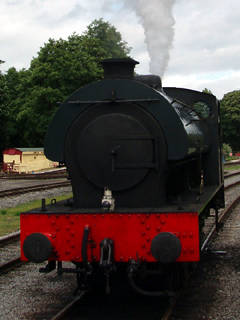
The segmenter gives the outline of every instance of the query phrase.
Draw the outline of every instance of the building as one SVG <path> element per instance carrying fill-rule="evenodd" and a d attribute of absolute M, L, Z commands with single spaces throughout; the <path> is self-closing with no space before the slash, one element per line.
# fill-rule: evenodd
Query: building
<path fill-rule="evenodd" d="M 44 169 L 49 169 L 54 167 L 58 165 L 58 163 L 55 163 L 49 160 L 45 157 L 43 148 L 9 148 L 4 150 L 3 151 L 3 171 L 6 172 L 27 173 L 31 173 L 36 171 L 40 171 Z"/>

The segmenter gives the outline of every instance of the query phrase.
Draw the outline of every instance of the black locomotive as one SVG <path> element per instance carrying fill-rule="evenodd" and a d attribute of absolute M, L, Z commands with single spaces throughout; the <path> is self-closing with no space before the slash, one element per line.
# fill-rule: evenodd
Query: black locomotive
<path fill-rule="evenodd" d="M 134 276 L 146 272 L 146 265 L 153 266 L 161 273 L 163 265 L 199 261 L 200 232 L 211 207 L 215 209 L 217 216 L 218 209 L 224 206 L 224 198 L 220 124 L 219 117 L 219 103 L 215 96 L 191 90 L 174 88 L 162 88 L 161 80 L 157 75 L 134 76 L 134 68 L 137 62 L 131 59 L 112 59 L 103 61 L 104 79 L 81 88 L 74 93 L 62 104 L 50 123 L 45 142 L 45 155 L 51 160 L 65 163 L 72 183 L 73 197 L 71 206 L 66 206 L 62 203 L 47 207 L 47 212 L 39 210 L 28 213 L 33 222 L 27 221 L 22 213 L 22 258 L 38 262 L 49 260 L 47 271 L 53 268 L 57 261 L 60 273 L 64 272 L 61 261 L 72 261 L 77 267 L 78 273 L 93 272 L 101 266 L 108 274 L 122 264 L 126 266 L 130 284 L 141 293 L 147 293 L 133 282 Z M 35 241 L 39 244 L 37 249 L 31 244 Z M 42 257 L 39 259 L 39 246 L 42 250 Z"/>

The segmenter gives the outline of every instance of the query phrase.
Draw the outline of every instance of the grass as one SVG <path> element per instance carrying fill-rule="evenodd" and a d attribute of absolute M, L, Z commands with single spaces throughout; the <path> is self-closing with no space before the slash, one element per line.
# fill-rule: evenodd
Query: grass
<path fill-rule="evenodd" d="M 240 165 L 239 164 L 237 165 L 228 166 L 224 169 L 229 170 L 239 170 L 240 169 Z"/>
<path fill-rule="evenodd" d="M 12 208 L 1 209 L 0 212 L 0 236 L 3 236 L 9 233 L 17 231 L 20 229 L 20 213 L 23 212 L 31 210 L 36 208 L 41 207 L 41 198 L 40 200 L 36 200 L 25 204 L 20 204 Z M 55 198 L 57 199 L 55 200 L 59 201 L 67 199 L 73 196 L 71 195 L 73 194 L 66 194 L 68 195 L 63 195 Z M 49 198 L 45 200 L 47 205 L 51 202 L 52 198 Z"/>

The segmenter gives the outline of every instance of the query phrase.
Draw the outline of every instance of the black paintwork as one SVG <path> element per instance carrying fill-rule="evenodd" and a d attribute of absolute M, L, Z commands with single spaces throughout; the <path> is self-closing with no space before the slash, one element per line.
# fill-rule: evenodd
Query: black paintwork
<path fill-rule="evenodd" d="M 116 202 L 116 210 L 142 210 L 150 207 L 153 211 L 176 201 L 180 196 L 185 199 L 186 195 L 194 193 L 196 199 L 200 190 L 212 190 L 206 197 L 210 207 L 224 206 L 222 160 L 219 115 L 219 103 L 214 96 L 190 90 L 174 88 L 162 88 L 160 78 L 156 76 L 149 76 L 133 77 L 133 69 L 136 62 L 132 60 L 112 60 L 104 62 L 105 74 L 105 79 L 88 85 L 76 91 L 62 104 L 53 118 L 48 130 L 45 143 L 45 155 L 52 160 L 66 163 L 67 168 L 72 182 L 74 206 L 84 210 L 101 210 L 101 201 L 105 187 L 111 189 Z M 195 103 L 204 103 L 210 112 L 207 117 L 203 117 L 194 109 Z"/>

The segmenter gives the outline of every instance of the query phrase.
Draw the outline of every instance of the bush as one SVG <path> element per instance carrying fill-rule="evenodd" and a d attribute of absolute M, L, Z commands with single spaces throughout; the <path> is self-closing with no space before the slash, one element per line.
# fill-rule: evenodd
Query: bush
<path fill-rule="evenodd" d="M 232 148 L 228 145 L 230 144 L 223 143 L 223 151 L 224 155 L 228 157 L 228 155 L 229 157 L 231 153 L 232 155 Z"/>

